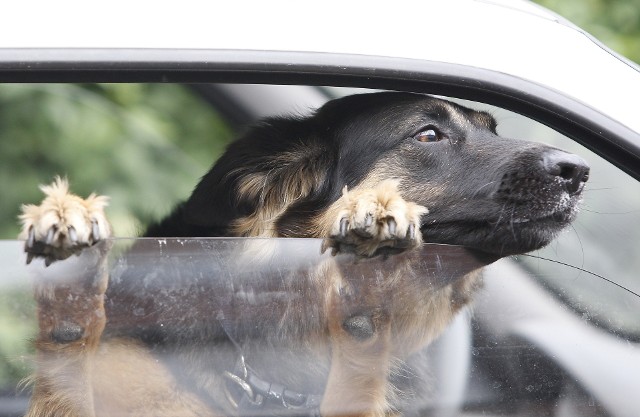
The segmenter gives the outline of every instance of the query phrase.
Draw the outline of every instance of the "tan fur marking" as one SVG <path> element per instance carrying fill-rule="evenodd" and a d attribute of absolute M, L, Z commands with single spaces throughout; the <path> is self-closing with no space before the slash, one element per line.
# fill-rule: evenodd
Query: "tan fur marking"
<path fill-rule="evenodd" d="M 287 152 L 279 155 L 269 162 L 270 170 L 248 174 L 244 176 L 238 186 L 238 195 L 247 200 L 257 202 L 257 210 L 249 216 L 237 220 L 230 226 L 235 235 L 241 236 L 264 237 L 277 237 L 276 223 L 278 219 L 288 208 L 292 204 L 308 196 L 316 185 L 324 181 L 324 172 L 313 164 L 314 153 L 305 148 L 304 150 Z"/>
<path fill-rule="evenodd" d="M 167 369 L 143 347 L 130 340 L 111 340 L 102 344 L 95 357 L 94 373 L 98 376 L 93 382 L 95 397 L 96 416 L 155 416 L 159 417 L 182 416 L 188 417 L 197 416 L 212 416 L 217 415 L 195 395 L 181 389 L 171 372 Z"/>

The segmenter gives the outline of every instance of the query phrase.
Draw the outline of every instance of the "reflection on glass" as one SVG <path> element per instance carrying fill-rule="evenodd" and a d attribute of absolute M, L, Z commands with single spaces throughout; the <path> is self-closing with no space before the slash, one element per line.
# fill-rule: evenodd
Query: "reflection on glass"
<path fill-rule="evenodd" d="M 0 276 L 0 297 L 28 301 L 4 306 L 0 322 L 11 321 L 17 338 L 24 323 L 30 337 L 37 337 L 36 316 L 46 337 L 55 338 L 56 348 L 39 354 L 39 375 L 51 381 L 49 388 L 70 388 L 69 381 L 86 381 L 80 351 L 62 353 L 57 347 L 100 343 L 90 363 L 95 409 L 111 415 L 148 407 L 151 395 L 153 404 L 182 408 L 186 402 L 196 410 L 249 415 L 308 415 L 325 409 L 325 414 L 349 414 L 371 409 L 371 389 L 365 398 L 358 396 L 360 386 L 383 380 L 389 389 L 382 398 L 398 409 L 443 415 L 512 415 L 546 408 L 548 415 L 601 415 L 622 410 L 638 413 L 640 406 L 631 394 L 634 378 L 640 371 L 640 350 L 633 344 L 592 327 L 588 317 L 577 317 L 528 279 L 527 273 L 506 259 L 486 267 L 487 278 L 476 296 L 473 321 L 462 314 L 441 337 L 437 337 L 455 312 L 458 301 L 451 290 L 485 265 L 461 246 L 429 245 L 408 254 L 367 260 L 321 254 L 318 239 L 135 239 L 110 241 L 114 248 L 99 245 L 47 268 L 38 260 L 25 267 L 20 242 L 2 242 L 7 268 Z M 17 380 L 29 371 L 26 359 L 15 374 L 4 376 L 0 415 L 25 410 L 29 391 L 16 391 Z M 111 282 L 104 299 L 104 316 L 96 306 L 95 295 L 101 292 L 101 259 L 107 259 Z M 40 314 L 29 301 L 30 281 L 36 283 Z M 102 336 L 89 335 L 102 321 L 107 322 Z M 32 356 L 23 343 L 19 355 Z M 640 310 L 637 302 L 627 309 Z"/>
<path fill-rule="evenodd" d="M 468 303 L 476 287 L 482 262 L 464 248 L 433 245 L 409 253 L 363 260 L 349 255 L 321 255 L 319 240 L 291 239 L 140 239 L 108 266 L 106 260 L 113 241 L 102 242 L 70 258 L 49 265 L 36 259 L 30 267 L 38 306 L 39 333 L 36 342 L 38 353 L 35 373 L 32 413 L 41 413 L 44 407 L 69 407 L 58 398 L 90 398 L 71 407 L 82 412 L 95 408 L 98 414 L 119 414 L 135 410 L 157 411 L 168 407 L 180 415 L 188 409 L 229 414 L 275 413 L 280 414 L 321 413 L 325 415 L 360 414 L 372 415 L 390 408 L 404 408 L 402 402 L 418 396 L 417 387 L 424 377 L 406 362 L 439 335 L 456 313 Z M 176 399 L 152 399 L 154 393 L 174 393 Z M 158 375 L 154 381 L 140 380 L 140 375 Z"/>

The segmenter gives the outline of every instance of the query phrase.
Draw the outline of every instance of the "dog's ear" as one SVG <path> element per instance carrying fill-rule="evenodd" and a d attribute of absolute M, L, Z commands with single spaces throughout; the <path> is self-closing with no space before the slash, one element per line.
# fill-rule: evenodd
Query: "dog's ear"
<path fill-rule="evenodd" d="M 239 219 L 250 217 L 259 212 L 268 219 L 273 220 L 289 206 L 310 196 L 326 186 L 331 157 L 323 141 L 318 140 L 308 119 L 278 118 L 269 120 L 253 128 L 243 137 L 232 144 L 209 172 L 202 178 L 185 206 L 185 219 L 189 224 L 226 230 L 233 235 L 244 235 L 252 233 L 239 230 L 228 230 Z"/>

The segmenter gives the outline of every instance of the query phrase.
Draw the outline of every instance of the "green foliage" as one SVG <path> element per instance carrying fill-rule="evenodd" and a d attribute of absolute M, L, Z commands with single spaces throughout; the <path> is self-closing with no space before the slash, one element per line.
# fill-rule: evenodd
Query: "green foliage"
<path fill-rule="evenodd" d="M 581 27 L 615 51 L 635 62 L 640 64 L 640 0 L 535 0 L 535 2 L 554 11 Z"/>
<path fill-rule="evenodd" d="M 31 371 L 33 352 L 30 341 L 36 333 L 35 310 L 34 301 L 30 292 L 20 288 L 15 289 L 3 287 L 0 293 L 0 390 L 15 388 L 16 382 L 25 378 Z"/>
<path fill-rule="evenodd" d="M 93 85 L 52 84 L 44 85 L 6 85 L 0 85 L 0 184 L 3 203 L 0 207 L 0 237 L 12 239 L 18 234 L 17 217 L 21 203 L 38 203 L 42 197 L 37 185 L 51 182 L 55 175 L 67 176 L 75 193 L 85 196 L 93 191 L 110 196 L 112 203 L 108 212 L 117 236 L 133 236 L 150 221 L 166 214 L 178 201 L 187 197 L 194 185 L 225 147 L 232 133 L 218 115 L 186 86 L 163 84 L 115 84 Z"/>

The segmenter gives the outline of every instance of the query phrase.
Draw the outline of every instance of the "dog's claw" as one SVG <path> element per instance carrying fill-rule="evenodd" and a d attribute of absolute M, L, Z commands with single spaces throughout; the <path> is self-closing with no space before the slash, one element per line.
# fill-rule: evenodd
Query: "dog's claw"
<path fill-rule="evenodd" d="M 407 236 L 410 240 L 414 240 L 416 237 L 416 225 L 413 223 L 411 223 L 408 228 Z"/>
<path fill-rule="evenodd" d="M 373 223 L 373 216 L 371 213 L 367 213 L 366 217 L 365 218 L 364 226 L 367 228 L 370 227 Z"/>
<path fill-rule="evenodd" d="M 93 239 L 94 241 L 98 241 L 100 236 L 100 233 L 97 221 L 96 220 L 92 220 L 92 233 Z"/>
<path fill-rule="evenodd" d="M 342 325 L 343 329 L 352 336 L 360 341 L 364 341 L 371 338 L 375 333 L 375 325 L 371 317 L 367 315 L 356 315 L 345 320 Z"/>
<path fill-rule="evenodd" d="M 348 224 L 348 220 L 345 216 L 345 218 L 342 218 L 340 222 L 340 236 L 344 238 L 345 236 L 346 238 Z"/>
<path fill-rule="evenodd" d="M 69 343 L 76 341 L 82 338 L 84 331 L 82 327 L 74 323 L 66 322 L 62 322 L 60 326 L 52 330 L 51 336 L 53 341 L 60 344 Z"/>
<path fill-rule="evenodd" d="M 76 244 L 78 240 L 77 233 L 74 227 L 72 226 L 71 225 L 68 229 L 68 234 L 70 241 L 74 244 Z"/>
<path fill-rule="evenodd" d="M 396 221 L 392 218 L 389 218 L 387 221 L 389 233 L 392 236 L 396 234 L 397 225 Z"/>
<path fill-rule="evenodd" d="M 27 248 L 31 248 L 34 246 L 35 242 L 35 231 L 33 227 L 31 227 L 29 228 L 28 237 L 26 242 L 26 246 Z"/>
<path fill-rule="evenodd" d="M 51 245 L 54 241 L 55 232 L 55 228 L 53 227 L 51 228 L 50 228 L 47 234 L 46 239 L 45 241 L 47 245 Z"/>
<path fill-rule="evenodd" d="M 319 253 L 323 254 L 325 253 L 327 249 L 332 248 L 333 250 L 333 240 L 331 239 L 323 239 L 321 246 L 321 252 Z"/>
<path fill-rule="evenodd" d="M 26 264 L 29 265 L 31 263 L 34 257 L 34 254 L 30 252 L 27 253 Z"/>

